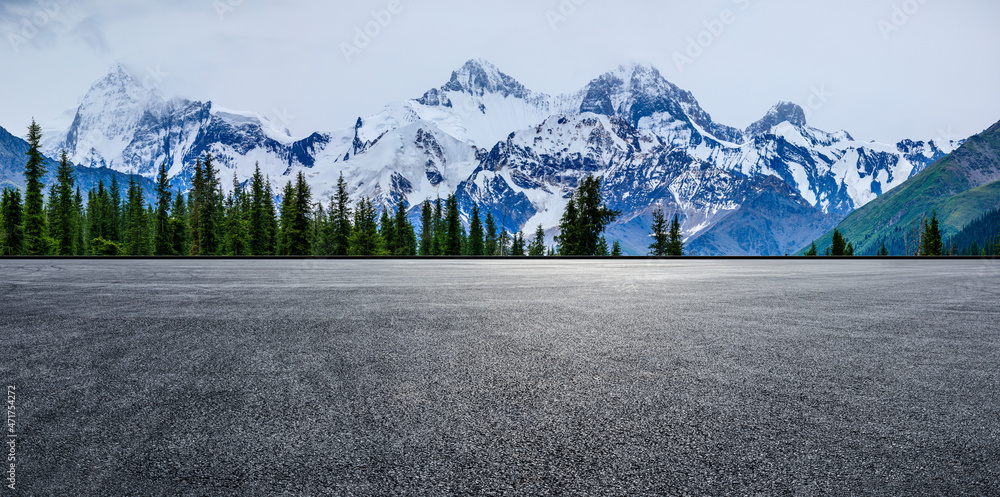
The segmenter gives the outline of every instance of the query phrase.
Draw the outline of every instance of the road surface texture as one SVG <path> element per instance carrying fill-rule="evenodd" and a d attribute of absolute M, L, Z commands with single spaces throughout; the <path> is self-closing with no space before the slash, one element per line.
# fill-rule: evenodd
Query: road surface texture
<path fill-rule="evenodd" d="M 0 261 L 0 381 L 16 387 L 16 492 L 0 489 L 6 495 L 1000 495 L 1000 266 L 989 261 L 765 260 L 462 261 L 156 260 Z"/>

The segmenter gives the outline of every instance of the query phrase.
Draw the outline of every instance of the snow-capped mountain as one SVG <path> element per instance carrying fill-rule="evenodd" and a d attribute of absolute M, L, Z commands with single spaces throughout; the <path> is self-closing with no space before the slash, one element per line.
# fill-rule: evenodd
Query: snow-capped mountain
<path fill-rule="evenodd" d="M 152 177 L 164 162 L 176 187 L 186 189 L 194 162 L 209 152 L 216 156 L 224 178 L 248 179 L 257 163 L 274 182 L 284 182 L 299 171 L 305 171 L 318 200 L 328 200 L 341 173 L 357 198 L 367 196 L 383 207 L 405 200 L 414 212 L 421 201 L 456 192 L 466 213 L 474 203 L 488 210 L 511 231 L 544 226 L 553 235 L 568 196 L 586 174 L 603 177 L 606 200 L 623 215 L 608 231 L 634 253 L 644 253 L 651 211 L 658 208 L 681 215 L 688 242 L 705 253 L 768 254 L 792 251 L 826 230 L 846 214 L 891 189 L 959 145 L 907 140 L 895 145 L 859 142 L 846 132 L 829 133 L 809 126 L 801 107 L 781 102 L 744 131 L 714 122 L 692 94 L 666 81 L 655 68 L 645 65 L 622 66 L 593 80 L 581 90 L 554 97 L 532 91 L 488 62 L 473 59 L 454 72 L 446 83 L 412 100 L 391 103 L 377 114 L 350 120 L 346 127 L 296 139 L 257 113 L 231 111 L 206 102 L 164 98 L 155 90 L 144 88 L 123 66 L 117 65 L 85 95 L 68 128 L 47 138 L 45 151 L 51 156 L 66 148 L 74 162 Z M 739 248 L 731 234 L 740 232 L 738 224 L 767 215 L 764 205 L 775 209 L 769 219 L 783 225 L 755 235 L 759 240 Z M 795 228 L 796 218 L 812 229 Z"/>

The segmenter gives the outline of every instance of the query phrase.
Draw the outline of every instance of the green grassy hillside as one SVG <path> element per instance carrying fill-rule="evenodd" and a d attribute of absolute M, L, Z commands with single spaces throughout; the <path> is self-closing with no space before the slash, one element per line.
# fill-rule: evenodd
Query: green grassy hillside
<path fill-rule="evenodd" d="M 1000 202 L 1000 122 L 982 133 L 971 138 L 956 151 L 936 162 L 914 177 L 852 213 L 837 227 L 854 246 L 857 255 L 875 255 L 884 243 L 892 255 L 903 255 L 914 226 L 937 210 L 944 239 L 955 234 L 984 213 L 997 207 Z M 822 254 L 832 243 L 832 231 L 815 241 Z"/>

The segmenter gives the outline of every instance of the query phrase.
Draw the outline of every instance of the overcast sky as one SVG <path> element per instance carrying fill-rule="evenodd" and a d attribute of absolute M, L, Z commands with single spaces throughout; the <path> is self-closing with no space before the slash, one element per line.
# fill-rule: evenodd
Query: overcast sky
<path fill-rule="evenodd" d="M 533 90 L 553 94 L 576 91 L 593 78 L 625 62 L 653 63 L 667 79 L 692 92 L 717 122 L 743 128 L 760 118 L 777 100 L 790 100 L 810 109 L 810 123 L 828 131 L 845 129 L 861 140 L 958 138 L 976 134 L 1000 119 L 1000 49 L 1000 3 L 995 0 L 472 0 L 174 0 L 170 2 L 125 0 L 0 0 L 0 125 L 21 136 L 33 115 L 43 123 L 74 107 L 90 85 L 118 61 L 168 95 L 212 102 L 232 109 L 256 111 L 283 122 L 297 135 L 352 126 L 356 117 L 374 114 L 391 101 L 417 97 L 447 81 L 452 71 L 471 58 L 486 58 Z M 366 29 L 376 36 L 359 37 Z"/>

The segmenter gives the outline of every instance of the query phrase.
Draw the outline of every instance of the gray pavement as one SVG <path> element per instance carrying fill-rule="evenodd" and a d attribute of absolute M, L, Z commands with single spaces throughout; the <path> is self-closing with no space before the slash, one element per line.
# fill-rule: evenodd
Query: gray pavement
<path fill-rule="evenodd" d="M 0 487 L 3 495 L 1000 495 L 1000 266 L 990 261 L 780 260 L 606 261 L 15 261 L 0 261 L 0 382 L 17 386 L 17 492 Z"/>

